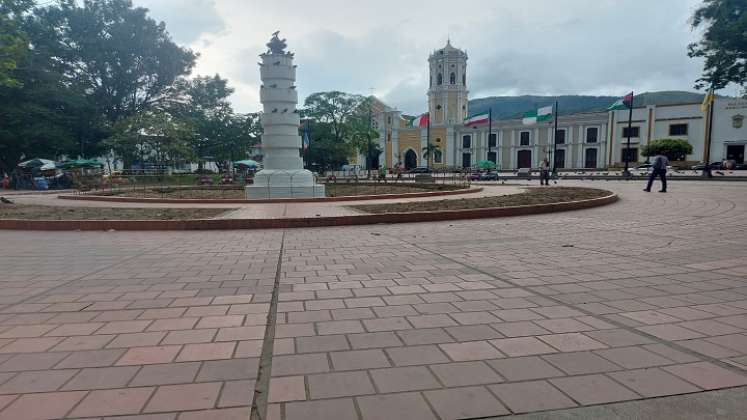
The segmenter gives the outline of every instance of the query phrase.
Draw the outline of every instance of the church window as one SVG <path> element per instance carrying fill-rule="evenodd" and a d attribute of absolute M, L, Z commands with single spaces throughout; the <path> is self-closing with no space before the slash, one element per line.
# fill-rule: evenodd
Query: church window
<path fill-rule="evenodd" d="M 441 110 L 442 108 L 442 107 L 439 103 L 436 107 L 437 110 Z"/>
<path fill-rule="evenodd" d="M 463 73 L 462 78 L 462 84 L 466 86 L 466 74 Z"/>
<path fill-rule="evenodd" d="M 438 73 L 437 78 L 437 85 L 442 85 L 443 83 L 443 77 L 441 73 Z"/>
<path fill-rule="evenodd" d="M 450 77 L 450 84 L 452 84 L 452 85 L 456 83 L 456 74 L 453 72 L 451 72 Z"/>
<path fill-rule="evenodd" d="M 469 135 L 464 135 L 462 140 L 463 140 L 462 144 L 463 143 L 462 147 L 466 149 L 469 148 L 471 148 L 471 136 Z"/>
<path fill-rule="evenodd" d="M 442 151 L 441 153 L 440 149 L 435 149 L 434 152 L 434 162 L 437 163 L 442 163 Z"/>

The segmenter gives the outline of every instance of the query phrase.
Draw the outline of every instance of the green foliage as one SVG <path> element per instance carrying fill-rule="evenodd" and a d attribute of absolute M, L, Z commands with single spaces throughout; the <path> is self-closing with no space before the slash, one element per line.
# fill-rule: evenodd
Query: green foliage
<path fill-rule="evenodd" d="M 427 144 L 422 150 L 422 155 L 426 162 L 427 167 L 431 167 L 430 166 L 436 152 L 439 148 L 435 145 L 431 143 L 432 144 Z"/>
<path fill-rule="evenodd" d="M 50 49 L 53 55 L 61 60 L 61 68 L 69 81 L 83 87 L 92 98 L 100 112 L 112 123 L 137 113 L 160 105 L 166 97 L 165 92 L 179 77 L 190 73 L 196 59 L 196 54 L 175 44 L 166 30 L 164 23 L 158 23 L 148 16 L 145 8 L 133 8 L 131 0 L 85 0 L 81 8 L 75 0 L 61 0 L 60 5 L 39 9 L 34 18 L 49 31 Z"/>
<path fill-rule="evenodd" d="M 365 100 L 364 96 L 335 91 L 314 93 L 306 98 L 304 105 L 303 115 L 316 121 L 326 124 L 336 142 L 350 141 L 352 136 L 359 136 L 359 133 L 353 131 L 353 126 L 359 131 L 361 122 L 361 110 L 366 107 L 361 107 Z"/>
<path fill-rule="evenodd" d="M 32 10 L 32 0 L 0 0 L 0 135 L 0 170 L 9 171 L 22 159 L 36 157 L 56 158 L 61 155 L 91 157 L 106 152 L 104 138 L 122 135 L 122 120 L 132 124 L 133 118 L 149 119 L 154 113 L 163 112 L 182 118 L 169 109 L 180 94 L 178 81 L 190 72 L 197 56 L 191 51 L 174 44 L 164 26 L 148 17 L 146 9 L 133 7 L 130 0 L 98 0 L 46 2 Z M 238 132 L 245 126 L 246 120 L 230 114 L 232 124 Z M 170 150 L 163 157 L 180 148 L 163 145 L 159 150 Z"/>
<path fill-rule="evenodd" d="M 705 63 L 702 77 L 696 81 L 696 89 L 712 85 L 717 89 L 723 88 L 731 82 L 743 86 L 747 83 L 747 3 L 743 0 L 705 0 L 702 6 L 695 11 L 692 20 L 692 29 L 703 28 L 704 32 L 701 41 L 689 45 L 688 55 L 692 57 L 705 58 Z"/>
<path fill-rule="evenodd" d="M 248 149 L 259 142 L 260 132 L 259 118 L 257 114 L 235 114 L 228 100 L 234 90 L 228 86 L 228 81 L 217 75 L 211 77 L 197 77 L 191 80 L 180 80 L 174 90 L 179 93 L 170 107 L 182 118 L 190 123 L 194 129 L 194 136 L 192 142 L 193 153 L 201 164 L 206 160 L 213 160 L 228 169 L 229 162 L 248 158 Z"/>
<path fill-rule="evenodd" d="M 685 160 L 687 155 L 693 153 L 693 147 L 685 140 L 664 138 L 666 139 L 661 139 L 653 140 L 641 148 L 641 153 L 643 156 L 650 157 L 658 154 L 662 154 L 672 161 L 678 161 Z"/>
<path fill-rule="evenodd" d="M 33 0 L 0 0 L 0 87 L 12 88 L 21 86 L 21 82 L 12 74 L 17 67 L 18 61 L 27 53 L 29 45 L 28 37 L 22 30 L 20 25 L 23 14 L 27 12 L 33 4 Z"/>
<path fill-rule="evenodd" d="M 114 128 L 114 135 L 106 140 L 105 144 L 127 163 L 137 160 L 142 163 L 151 162 L 161 167 L 193 158 L 191 143 L 193 132 L 193 128 L 189 123 L 163 111 L 156 110 L 139 113 L 117 123 Z"/>
<path fill-rule="evenodd" d="M 352 144 L 344 141 L 337 141 L 334 137 L 332 124 L 327 122 L 308 121 L 308 131 L 310 143 L 309 147 L 305 152 L 305 159 L 311 167 L 320 171 L 335 170 L 348 163 L 349 158 L 355 150 Z"/>

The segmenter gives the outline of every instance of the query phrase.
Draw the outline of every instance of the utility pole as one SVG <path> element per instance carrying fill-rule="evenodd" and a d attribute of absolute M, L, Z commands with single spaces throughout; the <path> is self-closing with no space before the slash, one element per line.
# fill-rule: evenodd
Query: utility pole
<path fill-rule="evenodd" d="M 703 176 L 707 178 L 712 178 L 710 159 L 711 161 L 710 152 L 712 140 L 713 122 L 713 117 L 715 109 L 715 82 L 712 82 L 710 92 L 706 95 L 711 95 L 711 98 L 709 102 L 707 125 L 708 129 L 704 145 L 704 161 L 705 166 L 703 172 Z"/>

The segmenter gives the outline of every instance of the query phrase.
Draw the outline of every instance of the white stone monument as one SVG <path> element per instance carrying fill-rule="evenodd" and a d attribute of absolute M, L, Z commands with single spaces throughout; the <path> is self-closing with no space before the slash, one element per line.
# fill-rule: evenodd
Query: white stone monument
<path fill-rule="evenodd" d="M 260 94 L 260 98 L 264 111 L 261 118 L 263 130 L 262 140 L 263 160 L 263 169 L 254 176 L 254 184 L 246 186 L 246 195 L 248 199 L 285 198 L 295 197 L 304 198 L 325 196 L 325 185 L 316 184 L 313 173 L 303 168 L 303 161 L 300 154 L 301 139 L 299 135 L 300 115 L 296 109 L 298 94 L 294 84 L 296 77 L 296 68 L 293 64 L 293 54 L 285 51 L 287 45 L 284 39 L 280 40 L 276 31 L 268 44 L 268 51 L 261 55 L 260 71 L 262 83 Z"/>

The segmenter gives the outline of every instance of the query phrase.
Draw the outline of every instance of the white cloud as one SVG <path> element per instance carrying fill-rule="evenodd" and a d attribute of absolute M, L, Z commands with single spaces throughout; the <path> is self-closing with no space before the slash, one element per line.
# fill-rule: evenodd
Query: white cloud
<path fill-rule="evenodd" d="M 696 38 L 687 21 L 700 0 L 632 0 L 624 2 L 612 0 L 537 0 L 531 3 L 502 0 L 465 0 L 461 2 L 438 0 L 355 2 L 344 0 L 291 1 L 225 0 L 135 0 L 136 4 L 151 8 L 153 16 L 165 22 L 175 38 L 202 53 L 195 72 L 202 74 L 221 73 L 237 89 L 232 99 L 237 110 L 248 112 L 259 110 L 258 95 L 259 76 L 256 63 L 271 33 L 278 29 L 296 54 L 299 90 L 302 97 L 316 91 L 335 89 L 364 94 L 371 88 L 392 105 L 406 112 L 415 113 L 425 111 L 427 82 L 427 57 L 450 37 L 455 46 L 465 49 L 469 53 L 468 82 L 472 97 L 506 94 L 619 94 L 628 90 L 690 89 L 700 72 L 700 62 L 687 58 L 685 46 Z"/>

